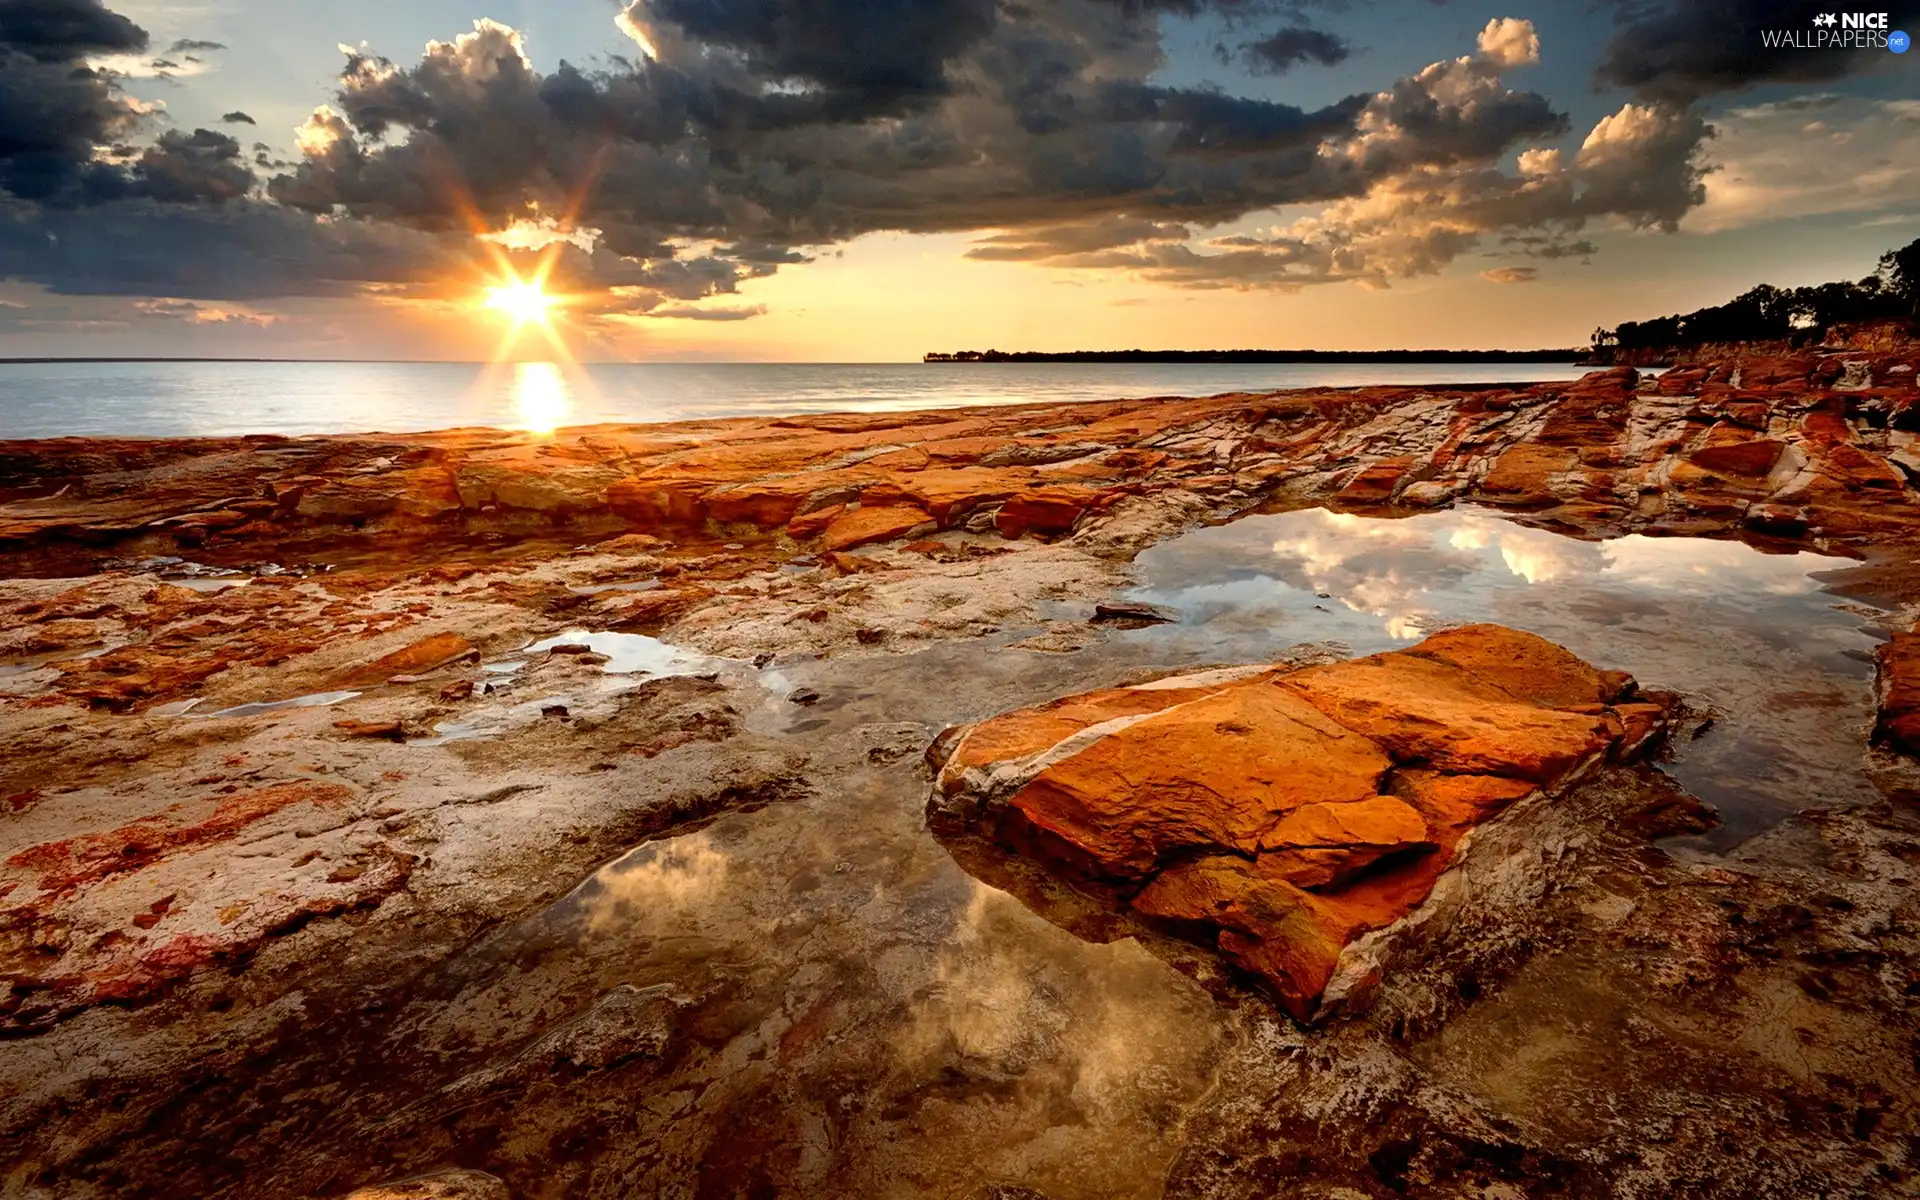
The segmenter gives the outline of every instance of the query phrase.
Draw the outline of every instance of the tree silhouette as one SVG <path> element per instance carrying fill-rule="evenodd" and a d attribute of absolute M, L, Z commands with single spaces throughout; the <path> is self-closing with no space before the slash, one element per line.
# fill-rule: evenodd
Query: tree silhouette
<path fill-rule="evenodd" d="M 1762 283 L 1724 304 L 1688 313 L 1596 329 L 1591 344 L 1596 357 L 1607 358 L 1621 351 L 1685 349 L 1712 343 L 1788 340 L 1798 343 L 1816 341 L 1837 324 L 1889 319 L 1920 318 L 1920 238 L 1901 248 L 1889 251 L 1878 260 L 1878 273 L 1854 282 L 1836 282 L 1787 290 Z"/>

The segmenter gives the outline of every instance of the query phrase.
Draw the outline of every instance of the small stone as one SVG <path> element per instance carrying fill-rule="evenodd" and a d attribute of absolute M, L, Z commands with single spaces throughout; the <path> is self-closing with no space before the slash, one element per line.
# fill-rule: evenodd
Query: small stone
<path fill-rule="evenodd" d="M 858 642 L 863 645 L 876 645 L 883 641 L 887 636 L 885 631 L 877 628 L 862 628 L 855 631 L 855 635 Z"/>
<path fill-rule="evenodd" d="M 1142 602 L 1119 601 L 1096 603 L 1092 621 L 1099 623 L 1112 624 L 1125 628 L 1138 628 L 1150 625 L 1177 622 L 1181 615 L 1179 610 L 1166 606 Z"/>
<path fill-rule="evenodd" d="M 542 707 L 541 712 L 542 717 L 567 718 L 570 714 L 569 706 L 562 704 L 550 704 Z"/>
<path fill-rule="evenodd" d="M 550 654 L 557 656 L 574 656 L 589 655 L 595 653 L 590 645 L 579 643 L 564 643 L 550 647 Z"/>
<path fill-rule="evenodd" d="M 789 694 L 787 698 L 789 702 L 799 705 L 811 705 L 821 700 L 821 693 L 811 688 L 803 687 L 795 690 Z"/>
<path fill-rule="evenodd" d="M 452 702 L 462 701 L 470 698 L 475 690 L 475 686 L 472 680 L 460 680 L 449 684 L 440 691 L 439 695 L 442 700 Z"/>

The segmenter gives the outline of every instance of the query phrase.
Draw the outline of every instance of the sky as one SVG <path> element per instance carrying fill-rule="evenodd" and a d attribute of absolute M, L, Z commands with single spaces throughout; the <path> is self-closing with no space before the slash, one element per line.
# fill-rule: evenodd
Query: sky
<path fill-rule="evenodd" d="M 1854 32 L 1855 45 L 1816 47 L 1824 6 L 1756 0 L 741 0 L 0 0 L 0 356 L 194 356 L 445 359 L 898 361 L 955 349 L 1535 347 L 1582 346 L 1594 328 L 1715 304 L 1760 281 L 1787 286 L 1868 275 L 1882 252 L 1920 237 L 1920 54 L 1890 52 L 1885 34 Z M 1884 14 L 1887 29 L 1920 28 L 1912 7 Z"/>

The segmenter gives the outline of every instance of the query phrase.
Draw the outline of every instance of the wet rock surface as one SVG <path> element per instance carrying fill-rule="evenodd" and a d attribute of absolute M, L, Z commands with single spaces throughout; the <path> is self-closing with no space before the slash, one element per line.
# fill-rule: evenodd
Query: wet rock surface
<path fill-rule="evenodd" d="M 1347 946 L 1361 935 L 1393 925 L 1425 902 L 1466 835 L 1513 803 L 1558 792 L 1599 760 L 1632 760 L 1663 732 L 1673 696 L 1638 696 L 1631 677 L 1601 672 L 1536 636 L 1494 626 L 1470 626 L 1432 636 L 1409 650 L 1302 669 L 1243 669 L 1174 676 L 1114 691 L 1075 696 L 942 735 L 929 814 L 938 827 L 989 838 L 1073 878 L 1109 891 L 1130 910 L 1185 932 L 1264 984 L 1290 1013 L 1311 1017 Z"/>
<path fill-rule="evenodd" d="M 0 1195 L 333 1198 L 377 1187 L 398 1195 L 1150 1197 L 1887 1196 L 1914 1188 L 1919 828 L 1909 747 L 1910 623 L 1920 599 L 1912 521 L 1913 354 L 1730 362 L 1524 388 L 1386 389 L 563 431 L 550 440 L 486 430 L 362 437 L 61 441 L 0 446 L 0 1145 Z M 1376 574 L 1312 578 L 1291 626 L 1213 616 L 1204 598 L 1132 596 L 1142 553 L 1231 518 L 1325 506 L 1356 522 L 1475 504 L 1528 536 L 1606 547 L 1639 533 L 1825 554 L 1818 583 L 1891 642 L 1833 642 L 1850 669 L 1790 688 L 1807 630 L 1781 625 L 1739 640 L 1623 602 L 1499 616 L 1682 695 L 1644 710 L 1622 679 L 1532 641 L 1386 617 L 1392 636 L 1427 648 L 1355 661 L 1337 621 L 1378 612 Z M 946 727 L 996 728 L 1031 755 L 1144 694 L 1132 729 L 1219 707 L 1204 735 L 1314 746 L 1284 772 L 1251 756 L 1161 755 L 1170 777 L 1296 784 L 1317 799 L 1241 818 L 1193 802 L 1177 828 L 1083 822 L 1071 872 L 993 840 L 929 835 L 927 751 Z M 1297 900 L 1361 915 L 1311 967 L 1263 972 L 1319 999 L 1311 1027 L 1276 1008 L 1254 956 L 1099 891 L 1174 867 L 1193 877 L 1147 905 L 1169 913 Z M 1176 706 L 1145 684 L 1243 664 Z M 1060 772 L 1057 799 L 1115 796 L 1093 773 Z M 1172 844 L 1230 852 L 1161 861 Z M 1723 763 L 1711 797 L 1692 762 Z M 1494 538 L 1532 579 L 1547 568 Z"/>

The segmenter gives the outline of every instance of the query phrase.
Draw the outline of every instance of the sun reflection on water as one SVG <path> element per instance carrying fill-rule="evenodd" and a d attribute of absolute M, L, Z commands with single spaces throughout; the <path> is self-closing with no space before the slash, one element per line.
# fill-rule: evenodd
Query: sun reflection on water
<path fill-rule="evenodd" d="M 571 389 L 563 371 L 554 362 L 522 362 L 515 364 L 511 388 L 515 412 L 520 427 L 539 435 L 549 435 L 565 421 L 572 408 Z"/>

